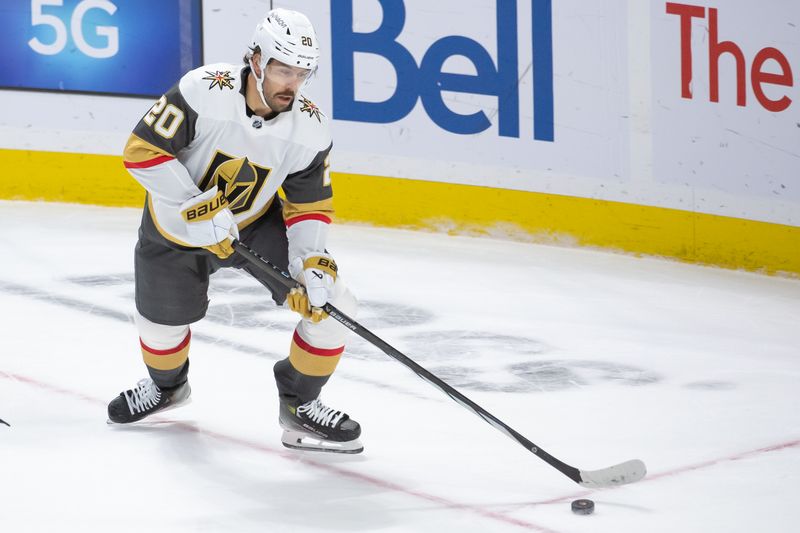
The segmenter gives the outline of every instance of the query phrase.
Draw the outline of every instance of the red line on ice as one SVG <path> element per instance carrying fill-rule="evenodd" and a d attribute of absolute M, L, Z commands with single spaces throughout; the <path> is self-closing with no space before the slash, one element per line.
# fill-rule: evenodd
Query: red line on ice
<path fill-rule="evenodd" d="M 739 460 L 759 455 L 759 454 L 793 448 L 800 446 L 800 439 L 799 439 L 758 448 L 715 459 L 710 460 L 656 473 L 648 473 L 645 478 L 637 483 L 638 484 L 679 475 L 688 472 L 705 469 L 726 462 Z M 587 496 L 595 492 L 590 490 L 586 490 L 547 500 L 531 502 L 527 505 L 535 505 L 559 503 Z"/>
<path fill-rule="evenodd" d="M 295 453 L 274 448 L 263 444 L 201 428 L 177 421 L 170 421 L 173 425 L 187 431 L 201 434 L 221 441 L 255 450 L 296 462 L 300 462 L 312 467 L 389 490 L 401 493 L 439 505 L 448 509 L 455 509 L 472 512 L 484 517 L 534 531 L 545 533 L 559 533 L 551 529 L 478 506 L 456 502 L 442 497 L 416 490 L 407 488 L 387 480 L 354 472 L 335 466 L 302 457 Z M 32 378 L 14 373 L 0 371 L 0 377 L 21 382 L 51 392 L 79 399 L 91 403 L 105 406 L 107 402 L 73 391 Z M 158 420 L 166 420 L 156 415 L 152 417 Z"/>

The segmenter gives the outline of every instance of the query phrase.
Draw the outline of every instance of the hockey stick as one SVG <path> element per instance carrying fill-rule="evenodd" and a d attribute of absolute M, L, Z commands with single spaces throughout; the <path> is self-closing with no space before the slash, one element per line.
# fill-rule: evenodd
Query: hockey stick
<path fill-rule="evenodd" d="M 454 388 L 387 343 L 329 303 L 322 308 L 329 316 L 410 369 L 422 379 L 445 393 L 458 403 L 482 418 L 488 423 L 514 440 L 534 454 L 580 485 L 591 488 L 599 488 L 615 486 L 631 483 L 641 480 L 646 474 L 645 464 L 637 459 L 628 461 L 602 469 L 587 471 L 573 467 L 552 456 Z M 286 273 L 237 240 L 233 240 L 233 246 L 236 252 L 261 271 L 270 276 L 290 290 L 301 285 Z"/>

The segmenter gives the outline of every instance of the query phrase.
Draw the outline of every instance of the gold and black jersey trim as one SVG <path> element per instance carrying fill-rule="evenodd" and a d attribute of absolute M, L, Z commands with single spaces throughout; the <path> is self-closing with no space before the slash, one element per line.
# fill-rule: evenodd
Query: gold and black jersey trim
<path fill-rule="evenodd" d="M 127 142 L 123 152 L 123 162 L 126 168 L 148 168 L 170 160 L 174 159 L 173 155 L 168 153 L 164 150 L 142 139 L 135 134 L 131 134 Z"/>
<path fill-rule="evenodd" d="M 317 154 L 309 165 L 303 170 L 289 174 L 281 185 L 286 198 L 291 203 L 300 204 L 311 203 L 331 199 L 333 194 L 330 182 L 326 177 L 328 168 L 327 159 L 333 145 L 331 145 Z"/>
<path fill-rule="evenodd" d="M 172 243 L 187 248 L 195 248 L 192 245 L 173 236 L 163 228 L 159 222 L 155 212 L 152 195 L 149 192 L 146 196 L 147 207 L 147 211 L 154 227 L 163 238 Z"/>
<path fill-rule="evenodd" d="M 306 203 L 294 203 L 287 200 L 283 205 L 283 215 L 286 226 L 289 227 L 299 222 L 306 220 L 317 220 L 329 224 L 332 222 L 334 213 L 332 197 L 321 201 Z"/>

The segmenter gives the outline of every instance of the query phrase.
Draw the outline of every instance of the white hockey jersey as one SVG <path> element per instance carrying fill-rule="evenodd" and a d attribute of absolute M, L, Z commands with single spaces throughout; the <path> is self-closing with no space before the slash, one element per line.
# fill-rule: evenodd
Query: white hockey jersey
<path fill-rule="evenodd" d="M 171 243 L 187 247 L 186 226 L 178 207 L 185 201 L 216 185 L 225 196 L 239 228 L 243 228 L 265 214 L 281 187 L 285 196 L 283 210 L 290 245 L 289 258 L 324 249 L 328 226 L 333 214 L 328 159 L 331 143 L 329 120 L 315 104 L 300 92 L 291 109 L 266 120 L 253 114 L 246 105 L 245 96 L 248 67 L 220 63 L 203 66 L 186 74 L 179 83 L 158 100 L 136 126 L 124 150 L 125 167 L 147 189 L 147 207 L 159 233 Z"/>

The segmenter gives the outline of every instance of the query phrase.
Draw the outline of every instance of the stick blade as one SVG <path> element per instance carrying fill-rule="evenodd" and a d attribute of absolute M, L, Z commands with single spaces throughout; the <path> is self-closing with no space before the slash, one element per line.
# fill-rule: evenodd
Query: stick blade
<path fill-rule="evenodd" d="M 617 486 L 636 482 L 642 479 L 646 474 L 646 467 L 643 461 L 635 459 L 602 469 L 591 471 L 580 470 L 581 481 L 578 484 L 588 488 L 603 488 Z"/>

